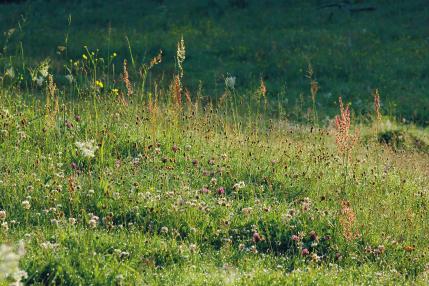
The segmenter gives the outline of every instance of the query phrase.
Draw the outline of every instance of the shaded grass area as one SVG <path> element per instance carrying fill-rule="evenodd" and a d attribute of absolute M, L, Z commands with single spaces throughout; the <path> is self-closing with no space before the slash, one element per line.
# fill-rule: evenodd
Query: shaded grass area
<path fill-rule="evenodd" d="M 303 114 L 294 114 L 294 107 L 312 108 L 308 80 L 305 76 L 309 62 L 313 66 L 315 78 L 321 87 L 317 99 L 317 107 L 322 118 L 333 115 L 336 109 L 334 102 L 340 95 L 353 102 L 353 108 L 358 114 L 367 112 L 371 98 L 371 90 L 378 87 L 382 94 L 385 113 L 424 124 L 428 122 L 428 74 L 429 59 L 427 49 L 429 35 L 426 28 L 429 12 L 424 0 L 386 2 L 382 1 L 358 1 L 343 9 L 324 7 L 325 1 L 228 1 L 224 0 L 208 1 L 66 1 L 44 1 L 38 0 L 15 5 L 3 5 L 0 17 L 0 29 L 5 32 L 14 27 L 18 29 L 9 42 L 2 62 L 18 61 L 21 54 L 21 41 L 25 57 L 35 61 L 51 56 L 57 64 L 56 70 L 61 73 L 64 60 L 81 58 L 84 44 L 92 50 L 100 49 L 100 54 L 106 58 L 114 51 L 118 53 L 117 66 L 125 58 L 131 58 L 126 36 L 131 44 L 136 71 L 141 63 L 146 62 L 162 49 L 164 53 L 164 60 L 160 67 L 151 73 L 151 78 L 167 85 L 174 70 L 174 60 L 177 40 L 183 35 L 187 44 L 188 56 L 185 66 L 185 84 L 195 92 L 202 81 L 203 93 L 213 98 L 220 97 L 224 89 L 224 78 L 228 73 L 237 77 L 237 87 L 248 96 L 252 96 L 257 89 L 260 76 L 267 82 L 268 94 L 272 99 L 277 99 L 290 118 L 301 120 Z M 354 13 L 347 11 L 362 7 L 374 7 L 374 11 Z M 66 51 L 58 55 L 56 46 L 67 46 Z M 20 20 L 21 30 L 16 26 Z M 69 14 L 72 20 L 68 25 Z M 10 59 L 9 55 L 18 57 Z"/>

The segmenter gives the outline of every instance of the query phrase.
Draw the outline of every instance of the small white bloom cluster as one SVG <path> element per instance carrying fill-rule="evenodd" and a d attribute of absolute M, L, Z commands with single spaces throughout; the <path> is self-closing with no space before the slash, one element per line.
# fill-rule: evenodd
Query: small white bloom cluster
<path fill-rule="evenodd" d="M 96 228 L 99 220 L 99 217 L 94 215 L 91 215 L 91 218 L 88 222 L 89 227 L 92 228 Z"/>
<path fill-rule="evenodd" d="M 237 191 L 238 190 L 242 189 L 246 186 L 245 185 L 244 181 L 239 181 L 241 182 L 236 183 L 233 185 L 233 189 Z"/>
<path fill-rule="evenodd" d="M 97 152 L 98 146 L 96 145 L 94 140 L 88 140 L 90 141 L 81 142 L 77 141 L 76 143 L 75 141 L 75 145 L 79 150 L 82 155 L 87 158 L 93 158 L 95 155 L 96 150 Z"/>
<path fill-rule="evenodd" d="M 21 257 L 25 255 L 24 243 L 20 240 L 19 246 L 16 252 L 14 250 L 12 246 L 6 245 L 0 245 L 0 282 L 1 282 L 7 279 L 12 279 L 16 282 L 11 285 L 23 285 L 21 281 L 22 279 L 27 277 L 27 273 L 19 269 L 19 262 Z"/>
<path fill-rule="evenodd" d="M 233 89 L 235 88 L 236 78 L 237 77 L 231 76 L 227 76 L 225 79 L 225 84 L 226 88 Z"/>

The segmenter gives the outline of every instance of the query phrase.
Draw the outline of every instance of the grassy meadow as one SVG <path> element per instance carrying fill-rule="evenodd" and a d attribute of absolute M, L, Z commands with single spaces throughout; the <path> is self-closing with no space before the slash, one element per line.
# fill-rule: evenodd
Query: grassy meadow
<path fill-rule="evenodd" d="M 254 1 L 250 0 L 174 1 L 33 1 L 0 5 L 0 79 L 0 285 L 152 285 L 427 285 L 429 281 L 429 161 L 428 30 L 429 11 L 425 1 L 352 1 L 337 8 L 324 1 Z"/>

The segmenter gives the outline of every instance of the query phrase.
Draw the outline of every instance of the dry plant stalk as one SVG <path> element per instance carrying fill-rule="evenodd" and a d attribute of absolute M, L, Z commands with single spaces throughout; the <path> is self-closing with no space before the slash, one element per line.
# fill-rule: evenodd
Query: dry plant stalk
<path fill-rule="evenodd" d="M 350 202 L 346 201 L 342 201 L 341 204 L 341 208 L 339 221 L 343 231 L 343 235 L 346 239 L 346 240 L 350 241 L 359 237 L 359 232 L 355 231 L 355 225 L 356 217 L 354 212 L 350 204 Z"/>
<path fill-rule="evenodd" d="M 55 118 L 56 114 L 58 114 L 60 108 L 59 107 L 59 97 L 56 95 L 57 91 L 57 87 L 51 74 L 48 74 L 48 80 L 46 96 L 46 103 L 45 107 L 46 111 L 46 126 L 47 128 L 51 128 L 55 123 Z M 54 103 L 53 108 L 51 107 L 52 101 L 53 100 L 54 100 L 53 105 Z"/>
<path fill-rule="evenodd" d="M 179 75 L 175 75 L 171 85 L 171 90 L 173 98 L 173 99 L 177 105 L 177 106 L 181 107 L 182 105 L 182 87 L 180 77 Z"/>
<path fill-rule="evenodd" d="M 190 92 L 186 87 L 185 91 L 185 95 L 186 101 L 189 107 L 192 107 L 192 101 Z"/>
<path fill-rule="evenodd" d="M 260 84 L 260 92 L 263 98 L 264 97 L 265 99 L 267 92 L 267 88 L 263 79 L 261 77 Z"/>
<path fill-rule="evenodd" d="M 151 60 L 149 67 L 150 70 L 153 66 L 160 64 L 162 61 L 162 53 L 163 53 L 161 49 L 159 53 L 159 54 Z"/>
<path fill-rule="evenodd" d="M 131 82 L 129 78 L 129 75 L 127 66 L 127 62 L 125 59 L 123 65 L 123 70 L 122 79 L 126 87 L 127 91 L 127 96 L 129 97 L 133 94 L 133 90 Z"/>
<path fill-rule="evenodd" d="M 344 107 L 341 96 L 340 98 L 339 96 L 340 114 L 341 115 L 337 115 L 335 119 L 336 129 L 336 144 L 340 153 L 344 156 L 348 156 L 350 152 L 353 148 L 358 138 L 358 133 L 354 134 L 354 135 L 350 133 L 350 123 L 351 123 L 349 106 Z"/>
<path fill-rule="evenodd" d="M 310 86 L 310 90 L 313 103 L 314 101 L 315 103 L 317 93 L 319 89 L 319 85 L 317 81 L 313 79 L 311 79 Z"/>
<path fill-rule="evenodd" d="M 378 88 L 373 91 L 374 105 L 374 109 L 376 117 L 376 120 L 379 121 L 381 120 L 380 103 L 380 96 Z"/>

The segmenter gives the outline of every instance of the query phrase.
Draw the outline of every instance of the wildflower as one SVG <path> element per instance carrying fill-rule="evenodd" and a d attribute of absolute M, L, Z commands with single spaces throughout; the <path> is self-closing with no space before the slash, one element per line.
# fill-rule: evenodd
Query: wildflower
<path fill-rule="evenodd" d="M 335 255 L 335 257 L 337 261 L 341 261 L 342 259 L 342 255 L 341 254 L 337 252 Z"/>
<path fill-rule="evenodd" d="M 314 262 L 316 262 L 316 263 L 320 261 L 321 257 L 316 254 L 317 253 L 313 253 L 311 256 L 311 260 Z"/>
<path fill-rule="evenodd" d="M 96 227 L 98 223 L 98 217 L 96 216 L 92 216 L 92 217 L 89 221 L 88 223 L 91 229 L 92 228 L 96 228 Z"/>
<path fill-rule="evenodd" d="M 104 85 L 101 81 L 97 80 L 96 79 L 95 85 L 96 83 L 96 86 L 102 89 L 104 86 Z"/>
<path fill-rule="evenodd" d="M 76 219 L 72 217 L 71 216 L 68 220 L 71 225 L 75 225 L 76 223 Z"/>
<path fill-rule="evenodd" d="M 172 150 L 175 154 L 179 149 L 177 145 L 173 145 L 172 148 Z"/>
<path fill-rule="evenodd" d="M 335 116 L 336 132 L 337 130 L 336 137 L 336 143 L 339 151 L 343 154 L 349 154 L 349 152 L 353 147 L 357 140 L 358 136 L 357 134 L 354 135 L 350 134 L 350 122 L 351 124 L 349 106 L 344 107 L 341 96 L 339 98 L 340 110 L 340 115 Z"/>
<path fill-rule="evenodd" d="M 303 248 L 301 252 L 302 257 L 303 256 L 306 256 L 310 254 L 309 250 L 307 248 Z"/>
<path fill-rule="evenodd" d="M 84 54 L 83 53 L 82 57 L 85 61 L 86 60 L 89 58 Z"/>
<path fill-rule="evenodd" d="M 258 232 L 254 232 L 252 238 L 254 243 L 259 243 L 257 242 L 261 241 L 261 237 Z"/>
<path fill-rule="evenodd" d="M 195 244 L 190 244 L 189 247 L 190 252 L 194 253 L 195 252 L 197 251 L 197 245 Z"/>
<path fill-rule="evenodd" d="M 74 162 L 72 162 L 70 166 L 73 170 L 77 170 L 78 169 L 78 165 Z"/>
<path fill-rule="evenodd" d="M 23 202 L 22 200 L 22 207 L 27 210 L 30 209 L 31 205 L 29 201 L 28 200 L 24 200 Z"/>
<path fill-rule="evenodd" d="M 217 193 L 220 195 L 224 195 L 225 193 L 225 189 L 222 187 L 221 187 L 217 189 Z"/>
<path fill-rule="evenodd" d="M 91 141 L 79 142 L 75 142 L 75 146 L 78 148 L 82 155 L 86 158 L 91 158 L 95 157 L 95 152 L 97 151 L 98 147 L 98 146 L 94 144 L 96 142 L 93 140 L 89 140 Z"/>
<path fill-rule="evenodd" d="M 315 231 L 312 231 L 309 233 L 310 239 L 314 241 L 318 239 L 317 234 Z"/>
<path fill-rule="evenodd" d="M 183 64 L 186 58 L 186 49 L 184 40 L 182 35 L 181 41 L 177 43 L 177 50 L 176 54 L 177 58 L 177 62 L 180 73 L 180 78 L 182 78 L 184 73 Z"/>
<path fill-rule="evenodd" d="M 350 204 L 350 202 L 346 201 L 342 201 L 341 204 L 341 215 L 339 219 L 340 225 L 342 226 L 343 230 L 343 235 L 347 240 L 351 240 L 359 236 L 359 233 L 354 231 L 356 218 L 355 214 Z"/>
<path fill-rule="evenodd" d="M 231 76 L 227 76 L 225 79 L 225 84 L 226 88 L 233 90 L 234 90 L 236 82 L 236 77 Z"/>
<path fill-rule="evenodd" d="M 233 185 L 233 189 L 235 190 L 239 190 L 244 188 L 245 186 L 245 185 L 244 181 L 241 181 Z"/>
<path fill-rule="evenodd" d="M 41 248 L 49 250 L 53 250 L 59 247 L 60 245 L 57 243 L 53 243 L 49 241 L 45 241 L 47 242 L 44 242 L 40 244 Z"/>
<path fill-rule="evenodd" d="M 23 241 L 20 241 L 18 248 L 15 252 L 11 246 L 5 245 L 0 245 L 0 281 L 9 278 L 13 279 L 16 282 L 10 285 L 22 285 L 21 280 L 27 278 L 27 273 L 19 269 L 19 261 L 25 254 L 24 244 Z"/>
<path fill-rule="evenodd" d="M 378 255 L 376 256 L 383 254 L 385 252 L 385 248 L 384 245 L 380 245 L 375 249 L 374 250 L 374 255 Z"/>
<path fill-rule="evenodd" d="M 296 242 L 300 241 L 300 239 L 298 235 L 293 235 L 292 234 L 291 239 Z"/>
<path fill-rule="evenodd" d="M 0 220 L 5 220 L 6 216 L 6 211 L 2 210 L 1 212 L 0 210 Z"/>
<path fill-rule="evenodd" d="M 5 233 L 6 232 L 10 229 L 9 228 L 8 223 L 7 222 L 3 222 L 1 225 L 1 227 Z"/>
<path fill-rule="evenodd" d="M 111 91 L 112 95 L 117 96 L 119 95 L 119 89 L 115 88 L 114 87 Z"/>
<path fill-rule="evenodd" d="M 304 212 L 309 210 L 311 206 L 311 200 L 307 197 L 303 199 L 303 201 L 301 205 L 302 207 L 302 211 L 304 211 Z"/>
<path fill-rule="evenodd" d="M 247 208 L 243 208 L 242 211 L 242 212 L 244 215 L 248 215 L 252 212 L 253 208 L 249 207 L 245 207 Z"/>
<path fill-rule="evenodd" d="M 112 56 L 114 59 L 117 55 L 117 53 L 115 52 L 113 52 Z"/>
<path fill-rule="evenodd" d="M 169 230 L 168 227 L 164 226 L 163 226 L 160 231 L 162 234 L 167 234 Z"/>

